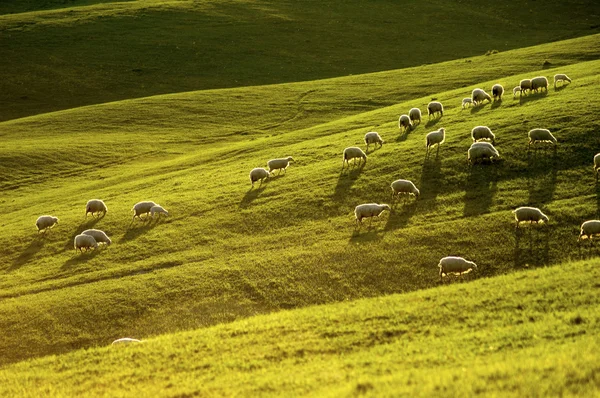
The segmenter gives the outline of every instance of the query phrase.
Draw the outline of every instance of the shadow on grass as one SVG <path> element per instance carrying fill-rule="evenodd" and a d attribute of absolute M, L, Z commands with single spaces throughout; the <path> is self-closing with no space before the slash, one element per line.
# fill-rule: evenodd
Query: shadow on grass
<path fill-rule="evenodd" d="M 339 175 L 334 192 L 332 196 L 333 203 L 339 204 L 341 205 L 347 197 L 347 193 L 358 178 L 364 169 L 365 163 L 361 163 L 360 166 L 347 167 L 343 168 Z"/>
<path fill-rule="evenodd" d="M 500 107 L 502 104 L 502 100 L 498 100 L 494 101 L 491 105 L 491 109 L 495 109 Z"/>
<path fill-rule="evenodd" d="M 240 202 L 238 207 L 241 208 L 246 208 L 265 190 L 266 186 L 261 184 L 257 187 L 253 187 L 249 190 L 246 193 Z"/>
<path fill-rule="evenodd" d="M 484 109 L 486 109 L 484 108 L 490 104 L 488 103 L 484 103 L 486 104 L 481 104 L 474 106 L 471 107 L 471 111 L 470 112 L 471 114 L 475 114 L 479 112 Z"/>
<path fill-rule="evenodd" d="M 45 238 L 43 234 L 38 234 L 34 239 L 13 262 L 11 266 L 8 269 L 8 271 L 12 271 L 20 268 L 31 259 L 34 255 L 40 251 L 43 246 L 45 242 Z"/>
<path fill-rule="evenodd" d="M 398 199 L 394 199 L 391 205 L 393 211 L 389 215 L 387 222 L 383 230 L 386 231 L 404 227 L 415 213 L 418 206 L 418 202 L 407 195 L 405 198 Z"/>
<path fill-rule="evenodd" d="M 428 119 L 427 123 L 425 124 L 425 128 L 429 128 L 436 125 L 441 120 L 442 116 L 438 116 L 440 117 L 436 117 L 433 119 Z"/>
<path fill-rule="evenodd" d="M 563 90 L 568 87 L 568 84 L 564 84 L 566 85 L 562 85 L 554 87 L 554 91 L 557 92 L 559 92 Z"/>
<path fill-rule="evenodd" d="M 87 229 L 92 229 L 99 221 L 103 219 L 105 215 L 100 216 L 99 218 L 95 217 L 88 219 L 86 218 L 84 222 L 78 226 L 75 230 L 71 235 L 63 247 L 63 251 L 72 250 L 74 246 L 74 238 L 82 232 Z"/>
<path fill-rule="evenodd" d="M 61 267 L 61 271 L 71 270 L 75 266 L 86 262 L 97 256 L 100 252 L 104 250 L 104 244 L 97 249 L 86 251 L 80 252 L 74 249 L 73 248 L 74 256 L 65 262 Z"/>
<path fill-rule="evenodd" d="M 407 128 L 397 137 L 395 141 L 397 142 L 401 142 L 405 141 L 408 137 L 410 131 L 411 133 L 412 129 L 408 128 Z"/>
<path fill-rule="evenodd" d="M 552 201 L 557 183 L 558 159 L 556 152 L 556 147 L 553 149 L 547 150 L 535 149 L 528 151 L 528 170 L 530 170 L 530 174 L 527 181 L 529 194 L 529 199 L 528 204 L 537 207 L 541 205 Z"/>
<path fill-rule="evenodd" d="M 549 225 L 521 224 L 522 226 L 515 231 L 514 267 L 527 268 L 531 266 L 545 266 L 549 264 L 549 243 L 553 229 L 547 226 Z"/>
<path fill-rule="evenodd" d="M 488 212 L 497 191 L 497 182 L 499 178 L 498 163 L 490 164 L 477 164 L 470 167 L 469 175 L 466 183 L 463 215 L 467 217 L 479 215 Z"/>
<path fill-rule="evenodd" d="M 359 228 L 355 228 L 349 240 L 349 243 L 358 244 L 375 241 L 381 240 L 383 235 L 383 231 L 380 227 L 380 223 L 377 222 L 377 220 L 373 220 L 371 225 L 369 222 L 365 222 Z"/>
<path fill-rule="evenodd" d="M 365 154 L 367 154 L 368 155 L 373 153 L 382 148 L 382 146 L 377 147 L 375 146 L 373 147 L 371 147 L 369 151 L 369 149 L 366 149 Z"/>
<path fill-rule="evenodd" d="M 530 93 L 526 95 L 522 95 L 519 100 L 519 104 L 522 105 L 526 103 L 544 98 L 548 95 L 548 91 L 544 91 L 535 93 L 537 92 Z"/>
<path fill-rule="evenodd" d="M 138 220 L 133 220 L 130 224 L 126 232 L 119 241 L 119 243 L 127 242 L 136 238 L 150 230 L 154 228 L 158 223 L 157 219 L 154 223 L 152 219 L 144 218 L 141 222 Z M 142 223 L 142 225 L 138 225 L 135 223 Z"/>

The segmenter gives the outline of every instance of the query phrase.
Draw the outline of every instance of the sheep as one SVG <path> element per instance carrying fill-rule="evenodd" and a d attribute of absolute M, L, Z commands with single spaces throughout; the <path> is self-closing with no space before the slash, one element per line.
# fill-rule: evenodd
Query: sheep
<path fill-rule="evenodd" d="M 515 98 L 517 93 L 520 93 L 518 94 L 522 95 L 522 90 L 520 86 L 515 86 L 513 89 L 513 98 Z"/>
<path fill-rule="evenodd" d="M 370 218 L 370 222 L 372 221 L 372 217 L 378 217 L 382 212 L 386 210 L 391 211 L 390 205 L 385 204 L 368 203 L 370 204 L 363 204 L 356 206 L 355 211 L 355 218 L 358 227 L 362 223 L 362 219 L 367 217 Z"/>
<path fill-rule="evenodd" d="M 269 169 L 269 173 L 271 173 L 275 170 L 279 170 L 278 174 L 283 170 L 285 175 L 285 173 L 290 161 L 294 161 L 294 160 L 290 155 L 290 157 L 275 159 L 270 160 L 266 163 Z"/>
<path fill-rule="evenodd" d="M 58 224 L 59 219 L 56 217 L 48 215 L 44 215 L 37 218 L 36 222 L 36 226 L 38 230 L 38 234 L 43 231 L 44 232 L 52 228 L 57 224 Z"/>
<path fill-rule="evenodd" d="M 434 118 L 436 113 L 440 113 L 440 117 L 444 116 L 443 115 L 443 106 L 440 102 L 436 101 L 433 101 L 428 104 L 428 116 L 430 118 L 432 114 L 433 116 L 434 114 Z"/>
<path fill-rule="evenodd" d="M 490 102 L 492 102 L 491 96 L 482 89 L 478 88 L 477 88 L 472 91 L 472 101 L 475 106 L 479 105 L 481 103 L 485 100 L 487 100 Z"/>
<path fill-rule="evenodd" d="M 437 144 L 438 145 L 437 149 L 439 153 L 439 147 L 445 140 L 445 128 L 440 128 L 439 130 L 430 132 L 426 135 L 426 144 L 427 152 L 429 152 L 430 147 Z"/>
<path fill-rule="evenodd" d="M 98 244 L 96 241 L 93 236 L 85 234 L 80 234 L 74 237 L 74 249 L 80 251 L 81 253 L 83 248 L 87 249 L 86 250 L 86 251 L 90 248 L 98 249 Z"/>
<path fill-rule="evenodd" d="M 170 216 L 169 215 L 168 211 L 161 206 L 159 205 L 155 205 L 157 206 L 153 206 L 150 210 L 150 215 L 153 219 L 156 213 L 157 214 L 158 214 L 159 219 L 162 213 L 163 214 L 166 216 Z"/>
<path fill-rule="evenodd" d="M 540 209 L 533 207 L 520 207 L 512 211 L 515 217 L 516 223 L 516 227 L 518 230 L 520 222 L 529 222 L 533 223 L 533 222 L 537 223 L 542 222 L 546 223 L 549 222 L 549 218 L 544 214 L 542 213 Z"/>
<path fill-rule="evenodd" d="M 93 237 L 97 243 L 102 243 L 106 245 L 107 246 L 111 244 L 112 242 L 110 238 L 106 235 L 106 233 L 100 230 L 94 229 L 89 229 L 84 231 L 80 234 L 84 235 L 88 235 Z"/>
<path fill-rule="evenodd" d="M 141 221 L 141 214 L 145 214 L 148 216 L 152 207 L 157 205 L 157 204 L 151 201 L 144 201 L 138 203 L 133 206 L 132 210 L 134 213 L 132 220 L 133 221 L 137 216 Z"/>
<path fill-rule="evenodd" d="M 485 126 L 477 126 L 472 129 L 471 134 L 471 135 L 473 142 L 476 142 L 480 140 L 486 140 L 484 139 L 490 140 L 493 145 L 495 145 L 495 136 L 492 132 L 489 127 Z"/>
<path fill-rule="evenodd" d="M 594 235 L 600 235 L 600 220 L 590 220 L 582 223 L 579 237 L 578 238 L 578 242 L 583 239 L 589 238 L 591 242 Z"/>
<path fill-rule="evenodd" d="M 344 150 L 343 155 L 343 165 L 342 170 L 347 163 L 349 168 L 350 167 L 349 162 L 352 158 L 353 159 L 359 158 L 359 165 L 364 159 L 364 165 L 366 165 L 367 160 L 367 156 L 360 148 L 356 147 L 348 147 Z M 355 159 L 354 161 L 354 165 L 356 163 Z"/>
<path fill-rule="evenodd" d="M 599 153 L 594 156 L 594 170 L 596 177 L 596 182 L 598 182 L 598 174 L 600 170 L 600 153 Z"/>
<path fill-rule="evenodd" d="M 127 338 L 122 338 L 115 340 L 110 344 L 113 345 L 125 345 L 138 343 L 142 343 L 142 341 L 137 339 L 131 338 L 125 337 Z"/>
<path fill-rule="evenodd" d="M 504 89 L 502 85 L 498 84 L 494 84 L 492 88 L 492 95 L 494 99 L 494 101 L 497 100 L 501 101 L 502 100 L 502 96 L 504 92 Z"/>
<path fill-rule="evenodd" d="M 540 89 L 546 89 L 546 93 L 548 86 L 548 82 L 547 78 L 543 76 L 539 76 L 532 79 L 531 80 L 531 90 L 537 92 L 539 88 Z"/>
<path fill-rule="evenodd" d="M 404 127 L 405 132 L 406 131 L 411 130 L 413 126 L 409 116 L 407 115 L 401 115 L 399 118 L 398 125 L 401 132 Z"/>
<path fill-rule="evenodd" d="M 255 182 L 260 180 L 260 185 L 262 185 L 263 181 L 271 176 L 270 172 L 264 168 L 256 168 L 252 169 L 249 176 L 250 178 L 252 187 L 254 187 Z"/>
<path fill-rule="evenodd" d="M 499 158 L 499 154 L 492 144 L 488 142 L 476 142 L 471 145 L 468 152 L 467 160 L 469 164 L 474 164 L 478 161 L 491 160 Z"/>
<path fill-rule="evenodd" d="M 469 106 L 472 106 L 473 104 L 472 99 L 469 97 L 465 97 L 467 98 L 463 98 L 462 103 L 462 109 L 464 109 Z"/>
<path fill-rule="evenodd" d="M 415 199 L 418 199 L 420 192 L 413 183 L 408 180 L 400 179 L 391 183 L 392 195 L 392 199 L 397 196 L 401 194 L 408 196 L 415 196 Z"/>
<path fill-rule="evenodd" d="M 99 199 L 92 199 L 87 202 L 86 207 L 86 219 L 88 215 L 88 213 L 91 213 L 94 217 L 94 213 L 98 213 L 98 217 L 100 217 L 99 213 L 102 212 L 105 216 L 107 212 L 107 207 L 103 201 Z"/>
<path fill-rule="evenodd" d="M 385 143 L 385 142 L 377 132 L 368 132 L 367 134 L 366 132 L 364 139 L 365 143 L 367 146 L 367 152 L 370 144 L 374 144 L 376 149 L 378 143 L 382 148 L 382 144 Z"/>
<path fill-rule="evenodd" d="M 419 125 L 421 122 L 422 115 L 419 108 L 411 108 L 409 111 L 409 115 L 410 119 L 413 124 L 413 125 L 418 123 L 415 123 L 418 121 Z"/>
<path fill-rule="evenodd" d="M 556 90 L 556 86 L 557 82 L 562 81 L 562 82 L 567 81 L 570 83 L 571 83 L 571 79 L 565 74 L 557 74 L 555 75 L 554 76 L 554 87 Z"/>
<path fill-rule="evenodd" d="M 549 142 L 553 144 L 556 149 L 557 141 L 555 137 L 554 137 L 548 129 L 537 128 L 529 131 L 528 135 L 529 139 L 528 146 L 528 150 L 532 144 L 534 145 L 539 142 Z"/>
<path fill-rule="evenodd" d="M 519 85 L 521 90 L 521 93 L 525 93 L 529 90 L 530 92 L 531 88 L 531 79 L 525 79 L 521 80 Z"/>
<path fill-rule="evenodd" d="M 471 272 L 473 270 L 477 270 L 477 266 L 474 262 L 466 260 L 461 257 L 448 256 L 441 259 L 438 265 L 439 269 L 440 281 L 441 283 L 443 276 L 447 276 L 451 273 L 462 275 L 462 274 Z"/>

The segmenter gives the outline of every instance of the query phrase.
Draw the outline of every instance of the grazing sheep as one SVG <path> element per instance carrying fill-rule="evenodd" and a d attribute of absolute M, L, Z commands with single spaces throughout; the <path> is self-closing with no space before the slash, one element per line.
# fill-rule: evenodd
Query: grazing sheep
<path fill-rule="evenodd" d="M 158 214 L 159 219 L 162 213 L 163 214 L 166 216 L 170 216 L 169 215 L 168 211 L 161 206 L 159 205 L 155 205 L 157 206 L 153 206 L 150 210 L 150 214 L 153 219 L 154 217 L 155 216 L 153 215 Z"/>
<path fill-rule="evenodd" d="M 89 250 L 88 249 L 92 248 L 96 249 L 98 248 L 98 244 L 92 235 L 81 234 L 74 237 L 74 249 L 76 250 L 78 249 L 81 253 L 83 248 L 85 248 L 87 252 Z"/>
<path fill-rule="evenodd" d="M 473 104 L 472 99 L 469 97 L 465 97 L 467 98 L 463 98 L 462 103 L 462 109 L 464 109 L 469 106 L 472 106 Z"/>
<path fill-rule="evenodd" d="M 539 88 L 540 89 L 545 89 L 547 93 L 548 83 L 548 82 L 547 78 L 543 76 L 539 76 L 532 79 L 531 80 L 531 90 L 537 92 Z"/>
<path fill-rule="evenodd" d="M 84 235 L 88 235 L 93 237 L 97 243 L 102 243 L 108 246 L 112 243 L 111 239 L 106 235 L 106 233 L 100 230 L 94 229 L 89 229 L 84 231 L 80 234 Z"/>
<path fill-rule="evenodd" d="M 421 123 L 421 119 L 422 115 L 420 109 L 418 108 L 411 108 L 409 112 L 409 116 L 412 123 L 415 125 L 418 120 L 419 125 Z"/>
<path fill-rule="evenodd" d="M 263 181 L 271 176 L 270 172 L 264 168 L 256 168 L 252 169 L 249 176 L 250 176 L 251 184 L 253 188 L 255 182 L 260 180 L 260 185 L 262 185 Z"/>
<path fill-rule="evenodd" d="M 600 153 L 599 153 L 594 156 L 594 170 L 596 177 L 596 183 L 598 180 L 598 174 L 600 170 Z"/>
<path fill-rule="evenodd" d="M 529 131 L 528 136 L 529 137 L 528 150 L 532 144 L 534 145 L 539 142 L 549 142 L 553 144 L 556 149 L 557 140 L 551 133 L 548 129 L 537 128 Z"/>
<path fill-rule="evenodd" d="M 145 214 L 148 216 L 152 207 L 157 205 L 157 204 L 151 201 L 143 201 L 143 202 L 136 203 L 132 209 L 134 213 L 132 220 L 133 221 L 137 216 L 141 221 L 141 214 Z"/>
<path fill-rule="evenodd" d="M 477 126 L 472 129 L 471 134 L 471 135 L 473 142 L 476 142 L 482 140 L 490 140 L 493 145 L 495 145 L 495 136 L 492 132 L 490 128 L 486 126 Z"/>
<path fill-rule="evenodd" d="M 432 114 L 433 116 L 434 114 L 434 118 L 436 113 L 440 113 L 440 117 L 444 116 L 443 115 L 443 106 L 440 102 L 436 101 L 433 101 L 428 104 L 428 116 L 430 118 Z"/>
<path fill-rule="evenodd" d="M 457 274 L 461 275 L 477 269 L 477 265 L 474 262 L 466 260 L 461 257 L 448 256 L 441 259 L 438 265 L 439 269 L 440 281 L 442 281 L 443 276 L 447 276 L 451 273 Z"/>
<path fill-rule="evenodd" d="M 472 101 L 475 106 L 476 106 L 480 104 L 485 100 L 489 100 L 487 101 L 492 102 L 491 96 L 482 89 L 478 88 L 477 88 L 472 91 Z"/>
<path fill-rule="evenodd" d="M 516 223 L 516 228 L 519 228 L 519 224 L 522 222 L 527 222 L 536 223 L 543 222 L 547 223 L 550 219 L 542 213 L 540 209 L 533 207 L 520 207 L 512 211 L 514 212 Z"/>
<path fill-rule="evenodd" d="M 531 83 L 532 85 L 531 79 L 525 79 L 521 80 L 519 85 L 521 90 L 521 93 L 525 93 L 529 90 L 530 92 L 531 88 Z"/>
<path fill-rule="evenodd" d="M 364 161 L 364 165 L 366 165 L 367 160 L 367 156 L 360 148 L 356 147 L 349 147 L 344 150 L 343 155 L 343 165 L 342 170 L 347 163 L 349 168 L 350 167 L 349 162 L 352 158 L 353 159 L 359 158 L 359 166 L 362 162 L 363 159 Z M 356 160 L 354 160 L 354 165 L 356 162 Z"/>
<path fill-rule="evenodd" d="M 481 160 L 482 161 L 487 160 L 491 161 L 495 159 L 499 158 L 499 154 L 492 144 L 488 142 L 476 142 L 471 145 L 468 151 L 467 161 L 471 164 L 474 164 Z"/>
<path fill-rule="evenodd" d="M 494 84 L 492 88 L 492 95 L 494 99 L 494 100 L 498 100 L 500 101 L 502 100 L 502 96 L 504 92 L 504 89 L 502 85 L 498 84 Z"/>
<path fill-rule="evenodd" d="M 571 79 L 565 74 L 558 74 L 554 75 L 554 88 L 556 88 L 557 82 L 562 81 L 562 82 L 566 81 L 570 83 L 571 83 Z"/>
<path fill-rule="evenodd" d="M 112 342 L 111 345 L 125 345 L 135 343 L 142 343 L 142 341 L 137 339 L 131 338 L 121 338 Z"/>
<path fill-rule="evenodd" d="M 440 128 L 439 130 L 431 132 L 426 135 L 426 144 L 427 152 L 429 152 L 430 147 L 437 144 L 438 145 L 437 149 L 439 152 L 439 147 L 445 140 L 445 128 Z"/>
<path fill-rule="evenodd" d="M 594 235 L 600 235 L 600 220 L 590 220 L 582 223 L 579 238 L 578 236 L 578 241 L 588 238 L 592 240 Z"/>
<path fill-rule="evenodd" d="M 390 205 L 384 204 L 368 203 L 370 204 L 363 204 L 356 206 L 355 211 L 355 216 L 357 225 L 361 224 L 363 218 L 370 218 L 370 222 L 372 221 L 372 217 L 377 217 L 385 210 L 391 211 Z"/>
<path fill-rule="evenodd" d="M 378 143 L 381 147 L 384 142 L 385 144 L 385 142 L 380 136 L 377 132 L 368 132 L 367 134 L 366 132 L 364 139 L 365 143 L 367 146 L 367 152 L 370 144 L 374 144 L 376 149 Z"/>
<path fill-rule="evenodd" d="M 413 126 L 411 121 L 408 115 L 402 115 L 399 117 L 399 121 L 398 123 L 400 131 L 401 131 L 402 133 L 403 127 L 405 131 L 411 130 Z"/>
<path fill-rule="evenodd" d="M 522 95 L 522 90 L 520 86 L 517 86 L 513 88 L 513 98 L 515 98 L 517 93 L 520 93 L 518 94 Z"/>
<path fill-rule="evenodd" d="M 269 173 L 271 173 L 275 170 L 279 170 L 278 174 L 283 170 L 285 175 L 285 173 L 290 161 L 294 161 L 294 160 L 291 156 L 285 158 L 273 159 L 268 161 L 267 165 L 269 169 Z"/>
<path fill-rule="evenodd" d="M 45 232 L 46 231 L 52 228 L 57 224 L 58 224 L 59 219 L 56 217 L 48 215 L 44 215 L 39 217 L 36 221 L 36 225 L 38 230 L 38 234 L 43 231 Z"/>
<path fill-rule="evenodd" d="M 90 213 L 94 216 L 94 213 L 98 213 L 98 217 L 99 217 L 99 213 L 102 212 L 104 216 L 107 212 L 107 207 L 103 201 L 99 199 L 92 199 L 87 202 L 86 207 L 86 219 L 89 212 Z"/>
<path fill-rule="evenodd" d="M 412 182 L 408 180 L 400 179 L 391 183 L 392 195 L 392 199 L 397 196 L 401 194 L 408 196 L 412 195 L 415 196 L 415 199 L 418 199 L 420 192 Z"/>

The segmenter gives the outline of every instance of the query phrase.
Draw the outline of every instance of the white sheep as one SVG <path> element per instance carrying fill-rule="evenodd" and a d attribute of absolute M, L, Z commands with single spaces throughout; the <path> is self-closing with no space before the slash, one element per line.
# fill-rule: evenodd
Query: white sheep
<path fill-rule="evenodd" d="M 141 214 L 145 214 L 148 216 L 152 207 L 157 205 L 157 204 L 151 201 L 144 201 L 138 203 L 133 206 L 132 210 L 134 214 L 132 220 L 133 221 L 137 216 L 142 221 Z"/>
<path fill-rule="evenodd" d="M 150 210 L 150 215 L 153 219 L 156 213 L 157 214 L 158 214 L 159 219 L 163 213 L 165 216 L 169 216 L 169 215 L 168 211 L 161 206 L 159 205 L 155 205 L 157 206 L 153 206 Z"/>
<path fill-rule="evenodd" d="M 539 76 L 532 79 L 531 80 L 531 90 L 537 92 L 539 88 L 540 89 L 544 89 L 547 91 L 548 86 L 548 82 L 547 78 L 543 76 Z"/>
<path fill-rule="evenodd" d="M 56 217 L 48 215 L 44 215 L 37 218 L 36 222 L 36 226 L 38 230 L 38 234 L 43 231 L 44 232 L 52 228 L 57 224 L 58 224 L 59 219 Z"/>
<path fill-rule="evenodd" d="M 406 131 L 411 130 L 413 126 L 409 116 L 407 115 L 401 115 L 399 118 L 398 125 L 401 132 L 402 132 L 402 130 Z"/>
<path fill-rule="evenodd" d="M 435 118 L 435 113 L 439 113 L 441 118 L 443 115 L 443 106 L 440 102 L 436 101 L 433 101 L 428 104 L 428 115 L 429 119 L 433 114 Z"/>
<path fill-rule="evenodd" d="M 502 85 L 498 84 L 494 84 L 492 88 L 492 95 L 494 99 L 494 100 L 498 100 L 500 101 L 502 100 L 502 96 L 504 92 L 504 89 Z"/>
<path fill-rule="evenodd" d="M 127 338 L 122 338 L 115 340 L 110 344 L 113 345 L 125 345 L 138 343 L 142 343 L 142 341 L 138 339 L 131 338 L 125 337 Z"/>
<path fill-rule="evenodd" d="M 390 205 L 384 204 L 368 203 L 370 204 L 363 204 L 356 206 L 355 211 L 355 217 L 357 225 L 361 224 L 363 218 L 370 218 L 370 223 L 373 217 L 378 217 L 382 212 L 386 210 L 391 211 Z"/>
<path fill-rule="evenodd" d="M 495 145 L 495 136 L 492 132 L 490 128 L 486 126 L 477 126 L 472 129 L 471 134 L 471 135 L 473 142 L 476 142 L 482 140 L 490 140 L 493 145 Z"/>
<path fill-rule="evenodd" d="M 107 212 L 107 207 L 103 201 L 99 199 L 92 199 L 87 202 L 86 207 L 86 219 L 88 215 L 88 213 L 91 213 L 94 217 L 94 213 L 98 213 L 98 217 L 99 217 L 99 213 L 102 212 L 104 216 Z"/>
<path fill-rule="evenodd" d="M 401 194 L 408 196 L 415 196 L 415 199 L 418 199 L 420 192 L 413 183 L 408 180 L 400 179 L 391 183 L 392 195 L 392 199 L 397 196 Z"/>
<path fill-rule="evenodd" d="M 92 235 L 80 234 L 74 237 L 74 249 L 79 251 L 82 252 L 83 247 L 84 249 L 85 247 L 86 251 L 91 248 L 97 249 L 98 248 L 98 244 Z"/>
<path fill-rule="evenodd" d="M 562 81 L 564 85 L 565 80 L 566 81 L 570 83 L 571 83 L 571 79 L 565 74 L 558 74 L 554 75 L 554 88 L 556 88 L 556 86 L 557 82 Z"/>
<path fill-rule="evenodd" d="M 267 165 L 269 169 L 269 173 L 271 173 L 275 170 L 279 170 L 278 174 L 283 170 L 285 175 L 285 173 L 290 161 L 294 161 L 294 160 L 290 155 L 290 157 L 274 159 L 268 161 Z"/>
<path fill-rule="evenodd" d="M 471 164 L 474 164 L 481 160 L 481 161 L 488 160 L 493 161 L 491 160 L 499 158 L 499 153 L 491 143 L 487 142 L 476 142 L 471 145 L 468 151 L 467 161 Z"/>
<path fill-rule="evenodd" d="M 413 124 L 413 125 L 418 123 L 415 123 L 418 121 L 419 125 L 421 122 L 422 115 L 419 108 L 411 108 L 409 111 L 409 115 L 410 119 Z"/>
<path fill-rule="evenodd" d="M 545 222 L 545 223 L 549 222 L 549 218 L 544 214 L 542 213 L 540 209 L 533 207 L 520 207 L 512 211 L 515 217 L 516 223 L 516 228 L 519 228 L 519 224 L 522 222 L 529 222 L 534 223 Z"/>
<path fill-rule="evenodd" d="M 515 98 L 517 93 L 520 93 L 518 94 L 522 95 L 522 90 L 520 86 L 517 86 L 513 88 L 513 98 Z"/>
<path fill-rule="evenodd" d="M 599 153 L 595 155 L 593 159 L 594 163 L 594 170 L 596 177 L 596 181 L 598 181 L 598 174 L 600 170 L 600 153 Z"/>
<path fill-rule="evenodd" d="M 263 181 L 271 176 L 270 172 L 264 168 L 256 168 L 252 169 L 249 176 L 250 178 L 252 187 L 254 187 L 255 182 L 260 180 L 260 185 L 262 185 Z"/>
<path fill-rule="evenodd" d="M 111 239 L 106 235 L 106 233 L 100 230 L 94 229 L 89 229 L 84 231 L 80 234 L 84 235 L 88 235 L 93 237 L 97 243 L 102 243 L 108 246 L 112 243 Z"/>
<path fill-rule="evenodd" d="M 529 90 L 530 92 L 531 88 L 531 83 L 532 85 L 531 79 L 525 79 L 521 80 L 519 85 L 521 90 L 521 93 L 525 93 Z"/>
<path fill-rule="evenodd" d="M 363 159 L 366 166 L 367 159 L 367 155 L 360 148 L 356 147 L 348 147 L 344 150 L 343 155 L 343 165 L 342 170 L 347 163 L 349 168 L 350 166 L 349 161 L 353 159 L 359 159 L 359 166 Z M 354 160 L 354 165 L 356 162 L 356 160 Z"/>
<path fill-rule="evenodd" d="M 478 88 L 477 88 L 472 91 L 472 96 L 471 96 L 473 104 L 477 106 L 485 100 L 487 100 L 492 103 L 492 99 L 491 96 L 482 89 Z"/>
<path fill-rule="evenodd" d="M 594 235 L 600 235 L 600 220 L 590 220 L 582 223 L 579 238 L 578 236 L 578 241 L 588 238 L 592 240 Z"/>
<path fill-rule="evenodd" d="M 532 144 L 534 145 L 539 142 L 551 142 L 556 148 L 557 142 L 555 137 L 551 133 L 548 129 L 537 128 L 529 131 L 528 135 L 529 139 L 528 146 L 528 150 Z"/>
<path fill-rule="evenodd" d="M 385 142 L 377 132 L 369 132 L 365 134 L 364 140 L 367 147 L 367 152 L 370 144 L 374 144 L 376 149 L 378 143 L 381 147 L 384 142 L 385 144 Z"/>
<path fill-rule="evenodd" d="M 462 103 L 462 109 L 464 109 L 469 106 L 472 106 L 473 104 L 472 99 L 469 97 L 465 97 L 467 98 L 463 98 Z"/>
<path fill-rule="evenodd" d="M 427 152 L 429 152 L 430 147 L 437 144 L 438 145 L 437 149 L 439 152 L 439 147 L 445 140 L 445 128 L 439 128 L 441 129 L 431 132 L 429 132 L 426 136 L 426 144 Z"/>
<path fill-rule="evenodd" d="M 450 273 L 462 275 L 462 274 L 471 272 L 472 270 L 476 270 L 477 266 L 474 262 L 466 260 L 461 257 L 448 256 L 441 259 L 438 265 L 439 269 L 440 281 L 442 281 L 443 276 L 448 276 Z"/>

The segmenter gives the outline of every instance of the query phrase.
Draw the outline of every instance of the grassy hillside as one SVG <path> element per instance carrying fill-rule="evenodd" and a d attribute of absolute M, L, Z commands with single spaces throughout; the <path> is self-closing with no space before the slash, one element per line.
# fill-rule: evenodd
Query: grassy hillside
<path fill-rule="evenodd" d="M 483 54 L 492 50 L 503 51 L 600 32 L 600 3 L 592 1 L 565 2 L 554 0 L 538 4 L 523 0 L 500 4 L 492 0 L 480 0 L 475 7 L 466 7 L 462 1 L 361 1 L 291 1 L 253 0 L 237 1 L 147 0 L 110 2 L 94 0 L 30 0 L 1 2 L 0 7 L 0 67 L 3 77 L 0 87 L 0 121 L 85 105 L 173 92 L 301 81 L 409 67 Z"/>
<path fill-rule="evenodd" d="M 527 271 L 411 293 L 283 312 L 201 330 L 160 337 L 129 347 L 108 346 L 15 364 L 0 369 L 0 395 L 25 397 L 54 396 L 356 396 L 495 396 L 512 397 L 535 396 L 598 396 L 600 389 L 600 363 L 598 359 L 600 325 L 599 260 L 592 260 Z"/>
<path fill-rule="evenodd" d="M 99 345 L 123 335 L 148 336 L 209 325 L 276 310 L 429 288 L 438 284 L 436 263 L 445 255 L 460 255 L 476 260 L 484 277 L 596 255 L 598 250 L 575 244 L 579 223 L 598 214 L 598 198 L 590 159 L 600 149 L 597 94 L 600 69 L 598 35 L 549 45 L 411 69 L 316 82 L 188 93 L 93 106 L 1 123 L 0 176 L 2 216 L 0 226 L 0 363 Z M 460 102 L 476 86 L 488 88 L 498 81 L 510 90 L 520 79 L 542 73 L 551 76 L 558 71 L 569 74 L 575 81 L 566 87 L 518 100 L 507 95 L 503 102 L 461 111 Z M 398 204 L 369 228 L 354 229 L 352 210 L 359 203 L 389 201 L 389 183 L 398 178 L 412 179 L 423 193 L 418 203 Z M 504 160 L 495 165 L 468 167 L 465 162 L 472 126 L 486 124 L 498 135 L 498 148 Z M 379 131 L 388 142 L 381 149 L 370 153 L 366 168 L 341 173 L 341 152 L 348 145 L 363 145 L 362 137 L 369 130 Z M 406 135 L 398 134 L 397 117 L 415 105 L 424 109 L 433 96 L 447 105 L 443 119 L 424 123 Z M 251 191 L 247 172 L 271 158 L 290 155 L 297 160 L 286 173 Z M 74 235 L 92 226 L 105 230 L 115 243 L 105 250 L 79 255 L 71 249 Z M 524 204 L 539 206 L 551 217 L 550 226 L 514 232 L 511 209 Z M 150 223 L 131 222 L 131 206 L 146 198 L 162 204 L 173 214 L 166 220 Z M 549 127 L 559 139 L 558 151 L 526 151 L 527 131 L 537 126 Z M 449 134 L 438 155 L 425 159 L 424 133 L 443 126 Z M 102 197 L 110 211 L 102 220 L 83 219 L 86 200 Z M 48 236 L 36 236 L 34 222 L 40 214 L 55 214 L 62 221 Z M 561 67 L 539 70 L 544 58 Z M 521 66 L 529 73 L 516 73 Z"/>

